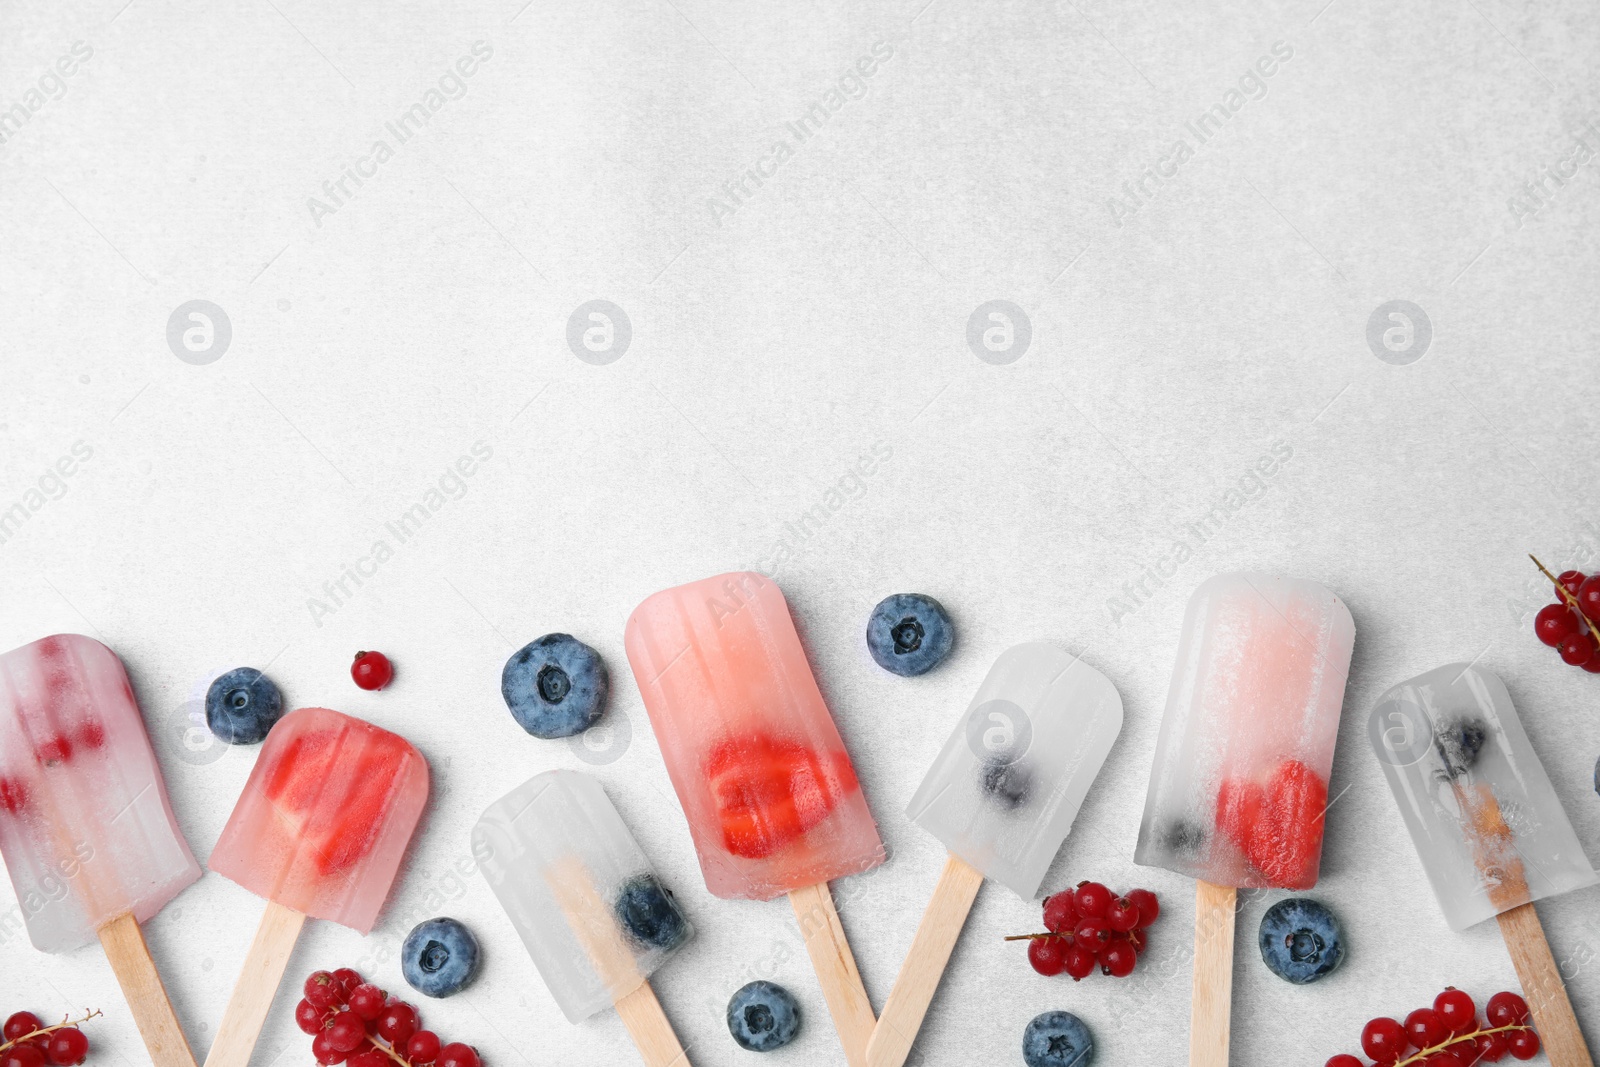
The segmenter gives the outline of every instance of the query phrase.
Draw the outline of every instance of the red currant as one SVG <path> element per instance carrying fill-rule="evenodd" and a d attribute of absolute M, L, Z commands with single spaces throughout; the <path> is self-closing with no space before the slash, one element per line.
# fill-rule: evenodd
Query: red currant
<path fill-rule="evenodd" d="M 441 1049 L 441 1044 L 437 1035 L 429 1030 L 417 1030 L 405 1045 L 405 1054 L 413 1064 L 422 1065 L 434 1063 Z"/>
<path fill-rule="evenodd" d="M 1136 952 L 1142 954 L 1146 949 L 1148 942 L 1148 937 L 1146 929 L 1140 928 L 1129 932 L 1127 935 L 1129 942 L 1134 948 Z"/>
<path fill-rule="evenodd" d="M 1577 570 L 1568 570 L 1561 573 L 1557 579 L 1557 584 L 1575 597 L 1588 576 Z M 1558 600 L 1565 603 L 1567 599 L 1561 595 L 1560 589 L 1557 589 L 1556 595 Z"/>
<path fill-rule="evenodd" d="M 65 1027 L 52 1033 L 49 1040 L 48 1055 L 50 1062 L 58 1067 L 74 1067 L 83 1062 L 88 1052 L 89 1044 L 87 1037 L 76 1027 Z"/>
<path fill-rule="evenodd" d="M 393 1046 L 403 1046 L 418 1029 L 418 1017 L 414 1007 L 404 1002 L 394 1001 L 388 1004 L 377 1020 L 377 1032 Z"/>
<path fill-rule="evenodd" d="M 1097 961 L 1097 956 L 1094 950 L 1086 945 L 1075 943 L 1067 950 L 1065 972 L 1077 982 L 1092 973 Z"/>
<path fill-rule="evenodd" d="M 1461 1035 L 1473 1030 L 1476 1025 L 1476 1006 L 1470 995 L 1453 987 L 1449 987 L 1438 995 L 1434 1002 L 1434 1010 L 1443 1018 L 1451 1033 Z"/>
<path fill-rule="evenodd" d="M 1126 939 L 1118 939 L 1111 942 L 1101 949 L 1099 956 L 1103 974 L 1113 977 L 1120 978 L 1129 976 L 1135 968 L 1138 954 Z"/>
<path fill-rule="evenodd" d="M 1109 940 L 1110 932 L 1104 918 L 1082 918 L 1073 932 L 1078 942 L 1097 952 L 1102 944 Z"/>
<path fill-rule="evenodd" d="M 1442 1043 L 1451 1032 L 1448 1024 L 1442 1015 L 1430 1007 L 1413 1011 L 1407 1016 L 1403 1025 L 1408 1040 L 1419 1050 L 1432 1047 Z"/>
<path fill-rule="evenodd" d="M 1044 924 L 1047 930 L 1058 933 L 1069 933 L 1076 925 L 1079 918 L 1074 900 L 1076 894 L 1071 890 L 1066 890 L 1052 895 L 1045 900 L 1043 910 Z"/>
<path fill-rule="evenodd" d="M 351 1011 L 364 1021 L 376 1020 L 383 1012 L 386 1005 L 386 993 L 371 983 L 361 983 L 349 992 L 349 1006 Z"/>
<path fill-rule="evenodd" d="M 7 778 L 0 778 L 0 808 L 12 814 L 19 814 L 27 804 L 28 797 L 26 789 L 21 781 Z"/>
<path fill-rule="evenodd" d="M 1525 1023 L 1529 1016 L 1529 1009 L 1524 999 L 1514 992 L 1500 992 L 1492 996 L 1486 1005 L 1485 1016 L 1491 1027 L 1496 1028 Z"/>
<path fill-rule="evenodd" d="M 362 976 L 355 970 L 351 968 L 340 968 L 332 972 L 332 976 L 342 991 L 347 994 L 363 982 Z"/>
<path fill-rule="evenodd" d="M 1065 938 L 1052 936 L 1031 939 L 1028 950 L 1028 958 L 1033 969 L 1041 975 L 1050 976 L 1058 975 L 1065 970 L 1067 950 L 1069 946 Z"/>
<path fill-rule="evenodd" d="M 1476 1054 L 1479 1062 L 1497 1063 L 1508 1053 L 1510 1046 L 1508 1034 L 1503 1033 L 1480 1034 L 1475 1038 Z"/>
<path fill-rule="evenodd" d="M 1144 889 L 1134 889 L 1126 894 L 1126 899 L 1138 908 L 1140 915 L 1139 928 L 1145 928 L 1153 924 L 1159 916 L 1160 908 L 1156 895 L 1151 891 Z"/>
<path fill-rule="evenodd" d="M 1575 594 L 1579 608 L 1585 616 L 1592 620 L 1600 621 L 1600 573 L 1587 578 Z"/>
<path fill-rule="evenodd" d="M 369 1046 L 363 1050 L 352 1054 L 347 1061 L 346 1067 L 393 1067 L 393 1061 L 377 1048 Z"/>
<path fill-rule="evenodd" d="M 1579 627 L 1578 621 L 1571 609 L 1566 604 L 1551 604 L 1541 609 L 1537 614 L 1535 620 L 1535 632 L 1540 641 L 1551 647 L 1557 647 L 1564 638 L 1577 631 Z"/>
<path fill-rule="evenodd" d="M 1362 1030 L 1361 1042 L 1364 1052 L 1379 1065 L 1393 1064 L 1399 1060 L 1407 1048 L 1407 1042 L 1405 1032 L 1400 1023 L 1392 1018 L 1376 1018 L 1369 1021 Z"/>
<path fill-rule="evenodd" d="M 1115 898 L 1108 907 L 1106 914 L 1107 924 L 1113 932 L 1126 933 L 1141 926 L 1139 908 L 1126 898 Z"/>
<path fill-rule="evenodd" d="M 1349 1054 L 1339 1054 L 1329 1058 L 1326 1062 L 1325 1067 L 1366 1067 L 1361 1059 Z"/>
<path fill-rule="evenodd" d="M 1600 656 L 1594 656 L 1582 665 L 1582 669 L 1587 672 L 1600 674 Z"/>
<path fill-rule="evenodd" d="M 320 1063 L 327 1067 L 344 1062 L 348 1056 L 347 1052 L 334 1048 L 329 1041 L 329 1035 L 327 1031 L 323 1031 L 313 1037 L 311 1048 L 312 1056 Z"/>
<path fill-rule="evenodd" d="M 27 1034 L 32 1033 L 42 1028 L 42 1024 L 38 1017 L 31 1012 L 25 1011 L 19 1011 L 7 1017 L 0 1031 L 5 1042 L 11 1042 Z"/>
<path fill-rule="evenodd" d="M 24 1042 L 13 1046 L 0 1056 L 0 1067 L 44 1067 L 46 1058 L 39 1048 L 30 1042 Z"/>
<path fill-rule="evenodd" d="M 366 690 L 380 690 L 390 683 L 393 676 L 393 667 L 391 662 L 383 653 L 362 651 L 356 654 L 351 669 L 352 678 L 359 687 Z"/>
<path fill-rule="evenodd" d="M 1075 905 L 1078 915 L 1083 918 L 1099 918 L 1104 917 L 1113 897 L 1109 889 L 1101 883 L 1086 881 L 1079 884 L 1075 892 Z"/>
<path fill-rule="evenodd" d="M 329 971 L 319 970 L 308 976 L 303 988 L 304 998 L 316 1007 L 326 1009 L 335 1007 L 341 992 L 337 981 Z"/>
<path fill-rule="evenodd" d="M 1598 650 L 1593 636 L 1586 629 L 1575 632 L 1563 639 L 1558 647 L 1558 652 L 1565 663 L 1575 666 L 1584 666 L 1594 658 Z"/>
<path fill-rule="evenodd" d="M 1509 1041 L 1509 1051 L 1514 1058 L 1520 1060 L 1528 1060 L 1534 1057 L 1540 1051 L 1540 1041 L 1536 1033 L 1532 1029 L 1517 1031 L 1511 1034 Z"/>
<path fill-rule="evenodd" d="M 1424 1063 L 1424 1067 L 1470 1067 L 1456 1051 L 1446 1049 L 1435 1053 L 1427 1057 Z"/>
<path fill-rule="evenodd" d="M 314 1035 L 323 1029 L 325 1010 L 317 1007 L 308 1000 L 302 999 L 297 1004 L 295 1010 L 295 1020 L 298 1027 L 305 1033 Z"/>
<path fill-rule="evenodd" d="M 355 1051 L 366 1039 L 366 1031 L 362 1021 L 349 1012 L 338 1014 L 326 1031 L 327 1041 L 331 1048 L 347 1053 Z"/>
<path fill-rule="evenodd" d="M 463 1043 L 453 1042 L 442 1047 L 436 1062 L 439 1067 L 479 1067 L 480 1061 L 478 1054 L 474 1048 Z"/>

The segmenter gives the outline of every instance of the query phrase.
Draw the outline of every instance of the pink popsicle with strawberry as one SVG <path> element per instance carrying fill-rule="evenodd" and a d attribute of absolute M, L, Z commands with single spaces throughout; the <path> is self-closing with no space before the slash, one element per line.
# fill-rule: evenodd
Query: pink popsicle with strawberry
<path fill-rule="evenodd" d="M 404 738 L 358 719 L 324 708 L 301 708 L 284 717 L 271 729 L 256 765 L 207 865 L 269 902 L 206 1064 L 210 1067 L 245 1067 L 304 919 L 311 915 L 370 933 L 392 885 L 428 796 L 428 768 L 421 754 Z"/>

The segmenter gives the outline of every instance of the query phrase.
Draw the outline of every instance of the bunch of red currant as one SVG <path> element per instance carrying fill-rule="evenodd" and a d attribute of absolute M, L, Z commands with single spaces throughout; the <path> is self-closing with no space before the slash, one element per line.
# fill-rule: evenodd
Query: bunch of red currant
<path fill-rule="evenodd" d="M 304 983 L 304 997 L 295 1008 L 295 1019 L 301 1030 L 313 1036 L 312 1054 L 323 1065 L 345 1064 L 349 1067 L 390 1067 L 392 1062 L 407 1067 L 480 1067 L 480 1056 L 472 1046 L 457 1042 L 442 1044 L 436 1033 L 420 1028 L 420 1017 L 413 1005 L 390 997 L 381 989 L 364 981 L 359 973 L 348 967 L 329 972 L 322 969 L 311 974 Z"/>
<path fill-rule="evenodd" d="M 83 1062 L 89 1050 L 89 1041 L 77 1025 L 100 1015 L 99 1011 L 90 1012 L 77 1020 L 68 1020 L 46 1027 L 33 1012 L 19 1011 L 7 1017 L 0 1032 L 0 1067 L 43 1067 L 48 1064 L 58 1067 L 75 1067 Z"/>
<path fill-rule="evenodd" d="M 1575 570 L 1567 570 L 1554 578 L 1557 601 L 1543 608 L 1535 616 L 1535 633 L 1542 642 L 1557 649 L 1563 661 L 1592 673 L 1600 673 L 1600 574 L 1587 575 Z M 1549 573 L 1535 558 L 1535 562 L 1548 577 Z"/>
<path fill-rule="evenodd" d="M 1076 981 L 1088 976 L 1098 962 L 1103 974 L 1121 978 L 1130 975 L 1147 943 L 1146 929 L 1160 917 L 1157 897 L 1146 889 L 1135 889 L 1123 896 L 1116 896 L 1103 884 L 1086 880 L 1073 889 L 1064 890 L 1045 899 L 1043 909 L 1044 933 L 1011 936 L 1005 940 L 1029 940 L 1028 961 L 1041 975 L 1052 976 L 1065 972 Z"/>
<path fill-rule="evenodd" d="M 1366 1023 L 1361 1036 L 1362 1049 L 1380 1067 L 1472 1067 L 1484 1063 L 1499 1063 L 1508 1052 L 1517 1060 L 1531 1060 L 1540 1050 L 1540 1039 L 1528 1023 L 1529 1009 L 1522 996 L 1511 992 L 1499 992 L 1490 998 L 1485 1009 L 1486 1026 L 1478 1021 L 1475 1001 L 1466 993 L 1450 986 L 1435 999 L 1433 1007 L 1417 1009 L 1406 1016 L 1403 1023 L 1392 1018 L 1376 1018 Z M 1327 1059 L 1325 1067 L 1366 1067 L 1356 1055 L 1340 1054 Z M 1407 1057 L 1407 1048 L 1417 1050 Z"/>

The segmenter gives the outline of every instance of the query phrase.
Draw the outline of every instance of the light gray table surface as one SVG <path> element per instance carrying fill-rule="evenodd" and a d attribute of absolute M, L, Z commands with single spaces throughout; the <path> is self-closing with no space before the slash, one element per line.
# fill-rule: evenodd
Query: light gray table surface
<path fill-rule="evenodd" d="M 428 1026 L 479 1046 L 489 1067 L 636 1062 L 617 1017 L 565 1022 L 471 860 L 466 835 L 486 804 L 541 769 L 592 768 L 694 919 L 700 936 L 657 977 L 660 998 L 700 1067 L 750 1063 L 721 1021 L 728 993 L 758 975 L 795 991 L 808 1023 L 773 1065 L 844 1063 L 787 906 L 710 898 L 621 648 L 624 618 L 651 591 L 725 570 L 764 568 L 782 584 L 891 854 L 883 869 L 836 887 L 868 991 L 881 1007 L 944 857 L 903 808 L 997 652 L 1039 638 L 1082 654 L 1121 690 L 1127 723 L 1046 885 L 1093 878 L 1157 891 L 1165 911 L 1134 979 L 1044 980 L 1002 936 L 1038 928 L 1038 907 L 993 884 L 983 888 L 917 1047 L 924 1064 L 1020 1063 L 1020 1031 L 1036 1012 L 1069 1008 L 1094 1029 L 1101 1064 L 1182 1064 L 1186 1050 L 1193 884 L 1131 858 L 1185 599 L 1210 574 L 1256 568 L 1320 580 L 1347 600 L 1358 626 L 1318 897 L 1344 919 L 1350 958 L 1328 981 L 1292 988 L 1261 966 L 1253 934 L 1272 893 L 1240 907 L 1233 1021 L 1235 1065 L 1310 1064 L 1355 1048 L 1364 1020 L 1426 1004 L 1448 983 L 1484 998 L 1517 982 L 1494 924 L 1452 934 L 1436 906 L 1366 739 L 1367 713 L 1388 686 L 1446 662 L 1471 659 L 1503 676 L 1583 843 L 1600 858 L 1600 799 L 1593 790 L 1600 678 L 1563 665 L 1530 632 L 1549 591 L 1529 563 L 1600 567 L 1596 331 L 1600 29 L 1588 4 L 1465 0 L 1182 3 L 913 0 L 748 5 L 709 0 L 362 3 L 21 0 L 0 11 L 0 648 L 63 630 L 100 636 L 127 661 L 184 831 L 203 861 L 256 757 L 197 738 L 191 721 L 210 678 L 235 665 L 266 666 L 292 705 L 330 705 L 406 734 L 431 761 L 435 793 L 402 875 L 373 934 L 312 923 L 289 971 L 356 963 L 389 989 L 403 989 L 394 953 L 418 918 L 454 914 L 484 937 L 487 966 L 467 993 L 421 1006 Z M 197 1053 L 208 1047 L 262 905 L 237 886 L 208 874 L 146 928 Z M 608 733 L 583 748 L 528 738 L 505 713 L 497 678 L 509 651 L 548 631 L 569 631 L 601 650 L 613 674 Z M 92 1064 L 148 1062 L 99 950 L 45 957 L 13 931 L 0 942 L 0 1012 L 98 1009 Z M 898 590 L 933 593 L 954 613 L 957 651 L 933 674 L 900 680 L 871 663 L 861 633 L 872 604 Z M 1539 906 L 1590 1039 L 1600 1040 L 1600 890 Z M 311 1064 L 286 992 L 272 1013 L 254 1064 Z M 346 675 L 358 647 L 387 651 L 400 671 L 389 691 L 362 693 Z"/>

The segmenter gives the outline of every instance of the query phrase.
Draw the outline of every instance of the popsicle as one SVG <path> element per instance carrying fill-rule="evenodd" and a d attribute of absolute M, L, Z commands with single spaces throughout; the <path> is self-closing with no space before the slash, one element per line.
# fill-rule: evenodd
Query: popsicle
<path fill-rule="evenodd" d="M 1600 883 L 1521 724 L 1504 684 L 1490 671 L 1458 663 L 1444 666 L 1393 687 L 1380 699 L 1369 722 L 1370 739 L 1449 925 L 1458 931 L 1496 916 L 1551 1063 L 1560 1067 L 1592 1063 L 1532 901 Z"/>
<path fill-rule="evenodd" d="M 539 774 L 491 805 L 471 831 L 473 854 L 552 994 L 569 1021 L 577 1023 L 606 1008 L 615 1006 L 648 1067 L 688 1064 L 687 1058 L 649 983 L 649 977 L 693 935 L 690 924 L 656 874 L 598 781 L 577 771 L 559 770 Z"/>
<path fill-rule="evenodd" d="M 373 928 L 427 800 L 429 771 L 421 754 L 402 737 L 336 711 L 316 707 L 294 710 L 272 727 L 245 787 L 208 862 L 208 867 L 268 901 L 206 1063 L 207 1067 L 245 1067 L 306 916 L 330 920 L 367 934 Z"/>
<path fill-rule="evenodd" d="M 1353 619 L 1340 599 L 1317 583 L 1256 573 L 1234 573 L 1204 581 L 1189 601 L 1156 752 L 1134 861 L 1197 878 L 1196 934 L 1190 1044 L 1190 1064 L 1227 1067 L 1236 889 L 1244 887 L 1306 890 L 1315 884 L 1319 871 L 1329 777 L 1354 638 Z"/>
<path fill-rule="evenodd" d="M 719 897 L 766 900 L 788 893 L 849 1064 L 862 1065 L 875 1020 L 828 887 L 829 880 L 872 869 L 884 861 L 885 852 L 850 759 L 810 669 L 782 593 L 773 582 L 751 571 L 712 577 L 651 595 L 626 622 L 625 648 L 670 777 L 688 821 L 708 890 Z"/>
<path fill-rule="evenodd" d="M 1028 901 L 1034 898 L 1053 859 L 1070 830 L 1088 790 L 1120 732 L 1123 718 L 1121 699 L 1109 679 L 1083 661 L 1046 643 L 1027 643 L 1001 653 L 909 804 L 908 815 L 949 849 L 948 859 L 867 1048 L 868 1067 L 901 1067 L 907 1057 L 983 879 L 992 877 Z"/>
<path fill-rule="evenodd" d="M 0 656 L 0 845 L 31 940 L 42 952 L 64 952 L 100 940 L 156 1067 L 193 1067 L 195 1063 L 139 928 L 201 873 L 174 819 L 162 775 L 122 662 L 107 646 L 85 636 L 66 634 L 47 637 Z"/>

